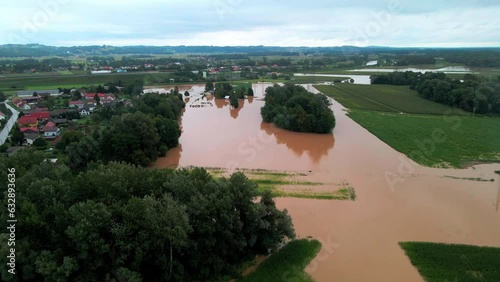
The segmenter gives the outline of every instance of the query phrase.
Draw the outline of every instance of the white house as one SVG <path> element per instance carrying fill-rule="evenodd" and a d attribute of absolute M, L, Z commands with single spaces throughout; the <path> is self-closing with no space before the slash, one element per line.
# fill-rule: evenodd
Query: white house
<path fill-rule="evenodd" d="M 44 137 L 45 138 L 55 138 L 61 134 L 60 129 L 57 127 L 51 127 L 45 126 L 41 128 L 42 133 L 43 131 Z"/>
<path fill-rule="evenodd" d="M 6 117 L 4 113 L 0 112 L 0 120 L 4 120 Z"/>
<path fill-rule="evenodd" d="M 95 107 L 87 105 L 79 111 L 80 115 L 82 116 L 86 116 L 90 115 L 94 111 Z"/>
<path fill-rule="evenodd" d="M 26 143 L 31 146 L 35 140 L 39 138 L 41 136 L 37 133 L 26 133 L 28 134 L 24 134 L 24 138 Z"/>

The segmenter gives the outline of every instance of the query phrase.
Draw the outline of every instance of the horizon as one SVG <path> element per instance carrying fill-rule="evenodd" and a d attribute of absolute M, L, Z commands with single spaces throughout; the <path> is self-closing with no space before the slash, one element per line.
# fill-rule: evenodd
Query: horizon
<path fill-rule="evenodd" d="M 497 16 L 500 12 L 500 2 L 491 0 L 459 1 L 436 3 L 426 0 L 417 3 L 407 0 L 391 0 L 380 3 L 365 0 L 348 3 L 341 1 L 318 1 L 312 4 L 295 1 L 284 2 L 276 0 L 271 2 L 234 0 L 192 1 L 170 1 L 164 4 L 158 0 L 144 1 L 131 0 L 125 1 L 114 0 L 103 2 L 92 0 L 81 3 L 71 0 L 43 0 L 36 3 L 26 3 L 22 6 L 15 2 L 4 3 L 4 17 L 0 18 L 0 44 L 39 44 L 58 47 L 89 46 L 113 46 L 117 47 L 134 46 L 211 46 L 226 47 L 255 46 L 278 47 L 339 47 L 343 46 L 401 48 L 469 48 L 500 47 L 500 22 Z"/>
<path fill-rule="evenodd" d="M 25 46 L 36 45 L 48 47 L 65 48 L 90 47 L 113 47 L 117 48 L 136 47 L 146 47 L 165 48 L 172 47 L 176 48 L 183 47 L 196 47 L 219 48 L 227 48 L 250 47 L 273 48 L 296 48 L 315 49 L 338 48 L 353 48 L 368 49 L 372 48 L 387 49 L 422 49 L 420 50 L 429 49 L 499 49 L 500 45 L 496 46 L 455 46 L 451 47 L 441 46 L 423 46 L 419 47 L 407 46 L 379 46 L 375 45 L 371 46 L 344 45 L 328 46 L 294 46 L 272 45 L 112 45 L 104 44 L 82 45 L 50 45 L 39 43 L 11 44 L 13 43 L 0 43 L 0 46 Z"/>

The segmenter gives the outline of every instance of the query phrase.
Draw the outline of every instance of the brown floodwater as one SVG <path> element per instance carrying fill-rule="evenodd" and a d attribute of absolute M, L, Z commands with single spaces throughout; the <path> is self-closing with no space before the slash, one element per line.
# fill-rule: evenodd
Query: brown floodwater
<path fill-rule="evenodd" d="M 276 199 L 278 207 L 287 209 L 291 215 L 298 237 L 303 238 L 310 236 L 323 242 L 323 248 L 306 270 L 317 281 L 424 281 L 397 243 L 405 241 L 423 241 L 483 245 L 500 247 L 500 181 L 493 171 L 500 170 L 500 164 L 479 165 L 464 170 L 426 168 L 416 164 L 384 143 L 345 115 L 345 109 L 334 101 L 332 106 L 338 123 L 333 134 L 321 135 L 288 132 L 261 122 L 260 109 L 264 104 L 262 97 L 266 85 L 254 85 L 256 97 L 251 100 L 240 100 L 240 108 L 231 110 L 228 101 L 199 96 L 203 89 L 191 89 L 192 95 L 182 118 L 182 134 L 179 147 L 168 152 L 167 156 L 158 160 L 155 166 L 173 168 L 192 165 L 210 167 L 311 171 L 309 180 L 330 183 L 346 181 L 355 188 L 358 199 L 354 202 L 283 198 Z M 449 176 L 457 178 L 472 178 L 495 179 L 495 182 L 482 182 L 449 178 Z"/>

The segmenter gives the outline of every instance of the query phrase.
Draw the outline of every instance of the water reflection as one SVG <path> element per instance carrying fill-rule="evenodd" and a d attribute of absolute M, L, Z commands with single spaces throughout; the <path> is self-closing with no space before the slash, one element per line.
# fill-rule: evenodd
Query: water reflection
<path fill-rule="evenodd" d="M 223 109 L 222 108 L 229 105 L 229 101 L 225 99 L 214 99 L 216 107 L 219 109 Z"/>
<path fill-rule="evenodd" d="M 497 196 L 496 207 L 496 211 L 498 214 L 498 212 L 500 208 L 500 173 L 497 178 L 498 188 Z"/>
<path fill-rule="evenodd" d="M 230 114 L 233 119 L 237 119 L 239 115 L 240 111 L 241 111 L 245 104 L 245 100 L 244 99 L 240 99 L 239 102 L 239 107 L 237 108 L 230 108 Z"/>
<path fill-rule="evenodd" d="M 277 144 L 283 144 L 294 153 L 297 157 L 301 157 L 305 153 L 308 155 L 313 164 L 318 164 L 323 157 L 327 156 L 329 151 L 334 147 L 335 141 L 333 134 L 318 134 L 296 133 L 280 129 L 269 123 L 261 123 L 261 128 L 267 135 L 275 137 Z"/>

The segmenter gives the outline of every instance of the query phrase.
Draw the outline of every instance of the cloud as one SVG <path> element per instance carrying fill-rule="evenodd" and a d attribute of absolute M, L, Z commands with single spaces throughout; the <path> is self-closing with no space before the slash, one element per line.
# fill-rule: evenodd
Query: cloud
<path fill-rule="evenodd" d="M 471 1 L 390 0 L 384 1 L 342 1 L 320 0 L 314 1 L 254 0 L 200 0 L 188 1 L 172 0 L 168 1 L 152 0 L 89 0 L 85 1 L 65 0 L 45 0 L 6 1 L 3 5 L 3 15 L 0 19 L 0 43 L 40 43 L 50 45 L 85 45 L 89 44 L 130 45 L 214 45 L 324 46 L 345 45 L 419 46 L 500 46 L 500 22 L 498 18 L 500 11 L 500 1 L 479 0 Z"/>

